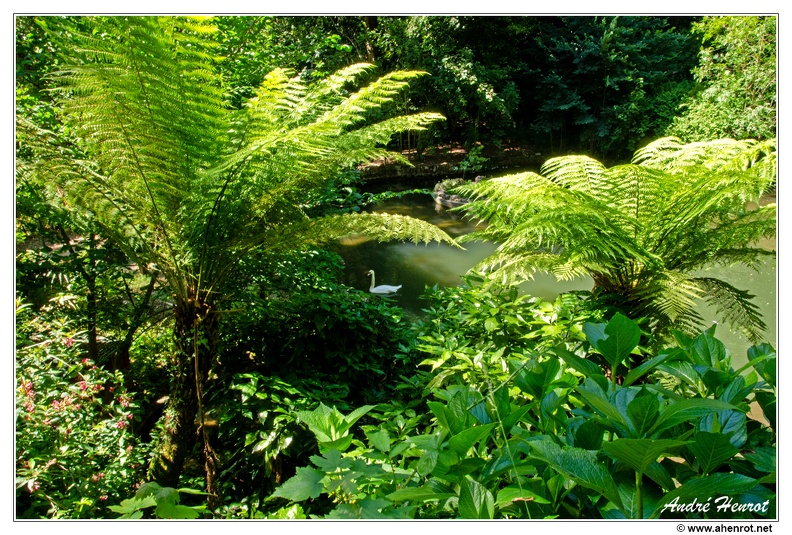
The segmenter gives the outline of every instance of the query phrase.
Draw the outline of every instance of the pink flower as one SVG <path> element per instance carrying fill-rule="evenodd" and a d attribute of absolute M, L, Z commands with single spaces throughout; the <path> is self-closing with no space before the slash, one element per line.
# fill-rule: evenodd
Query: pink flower
<path fill-rule="evenodd" d="M 122 429 L 127 427 L 129 423 L 123 420 L 119 420 L 115 425 L 116 428 L 118 429 Z"/>
<path fill-rule="evenodd" d="M 65 345 L 70 348 L 73 344 L 74 342 L 72 338 L 70 337 L 68 337 L 65 342 Z"/>
<path fill-rule="evenodd" d="M 80 381 L 79 386 L 79 387 L 81 391 L 85 391 L 87 389 L 87 385 L 85 381 Z"/>

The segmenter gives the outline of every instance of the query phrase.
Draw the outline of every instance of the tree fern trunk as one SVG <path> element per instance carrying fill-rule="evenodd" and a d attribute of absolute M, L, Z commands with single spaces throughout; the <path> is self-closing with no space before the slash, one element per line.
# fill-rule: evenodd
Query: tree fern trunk
<path fill-rule="evenodd" d="M 201 394 L 211 362 L 216 353 L 218 334 L 218 322 L 211 306 L 204 302 L 189 301 L 177 304 L 175 311 L 175 325 L 176 349 L 170 395 L 164 417 L 164 430 L 150 470 L 150 478 L 163 486 L 177 487 L 184 462 L 192 451 L 203 419 Z M 214 474 L 207 474 L 208 487 L 213 491 Z M 207 470 L 214 466 L 213 460 L 207 459 Z"/>

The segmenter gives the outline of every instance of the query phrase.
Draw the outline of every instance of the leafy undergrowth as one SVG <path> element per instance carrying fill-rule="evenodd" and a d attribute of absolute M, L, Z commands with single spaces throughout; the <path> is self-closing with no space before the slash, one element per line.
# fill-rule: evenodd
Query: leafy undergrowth
<path fill-rule="evenodd" d="M 607 322 L 569 322 L 579 310 L 567 303 L 521 302 L 516 298 L 480 291 L 447 297 L 424 329 L 423 341 L 425 400 L 420 403 L 365 406 L 346 414 L 326 406 L 296 415 L 316 436 L 320 450 L 269 498 L 271 505 L 284 505 L 278 514 L 316 518 L 508 518 L 541 519 L 774 518 L 775 511 L 775 349 L 765 343 L 750 349 L 746 367 L 733 370 L 729 352 L 710 329 L 692 339 L 676 331 L 676 344 L 649 354 L 640 343 L 645 337 L 636 323 L 617 313 Z M 752 405 L 766 416 L 761 422 L 747 416 Z M 454 318 L 464 318 L 455 331 L 447 329 Z M 375 423 L 355 426 L 364 414 Z M 709 502 L 708 508 L 690 506 Z"/>

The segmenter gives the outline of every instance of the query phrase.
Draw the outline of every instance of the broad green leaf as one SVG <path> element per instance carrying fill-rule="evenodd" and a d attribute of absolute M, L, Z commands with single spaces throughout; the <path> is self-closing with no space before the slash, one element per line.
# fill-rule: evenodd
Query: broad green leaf
<path fill-rule="evenodd" d="M 727 371 L 729 367 L 723 368 L 723 362 L 728 354 L 725 345 L 719 340 L 706 331 L 695 338 L 691 348 L 692 352 L 698 363 L 715 368 L 722 371 Z"/>
<path fill-rule="evenodd" d="M 595 452 L 590 451 L 579 448 L 567 447 L 561 448 L 549 439 L 545 438 L 539 440 L 528 441 L 529 446 L 534 450 L 534 456 L 546 462 L 555 470 L 564 476 L 587 488 L 594 489 L 621 509 L 624 509 L 615 483 L 605 464 L 598 460 Z"/>
<path fill-rule="evenodd" d="M 730 441 L 728 436 L 722 433 L 699 432 L 695 434 L 694 441 L 688 444 L 688 448 L 693 453 L 701 468 L 701 472 L 705 475 L 712 472 L 739 452 L 738 448 L 734 447 Z"/>
<path fill-rule="evenodd" d="M 157 490 L 154 496 L 155 500 L 157 501 L 158 507 L 168 504 L 178 504 L 180 500 L 179 492 L 175 489 L 170 487 L 162 487 Z"/>
<path fill-rule="evenodd" d="M 134 498 L 123 500 L 120 505 L 112 505 L 108 507 L 113 512 L 124 514 L 130 514 L 141 509 L 156 506 L 157 503 L 153 496 L 147 496 L 142 498 Z"/>
<path fill-rule="evenodd" d="M 696 426 L 696 432 L 702 431 L 720 433 L 727 435 L 734 446 L 738 448 L 742 447 L 748 439 L 747 424 L 746 414 L 737 410 L 728 410 L 706 415 L 700 419 Z"/>
<path fill-rule="evenodd" d="M 733 406 L 722 401 L 711 399 L 684 399 L 673 401 L 667 405 L 661 407 L 659 417 L 649 432 L 653 434 L 670 428 L 687 421 L 693 421 L 716 412 L 735 408 Z"/>
<path fill-rule="evenodd" d="M 603 442 L 604 428 L 595 420 L 587 420 L 576 428 L 573 434 L 575 447 L 581 448 L 587 450 L 599 450 Z"/>
<path fill-rule="evenodd" d="M 622 363 L 638 345 L 640 341 L 641 332 L 636 323 L 618 312 L 613 317 L 603 329 L 599 328 L 601 324 L 585 324 L 583 330 L 592 345 L 602 354 L 613 370 Z"/>
<path fill-rule="evenodd" d="M 434 470 L 438 461 L 438 450 L 429 450 L 422 455 L 416 464 L 415 468 L 419 475 L 426 476 Z"/>
<path fill-rule="evenodd" d="M 162 487 L 157 483 L 153 481 L 144 483 L 140 486 L 136 492 L 135 497 L 140 498 L 147 496 L 156 494 Z"/>
<path fill-rule="evenodd" d="M 375 407 L 375 405 L 366 405 L 356 409 L 349 414 L 343 417 L 343 423 L 340 430 L 345 435 L 351 427 L 364 415 Z"/>
<path fill-rule="evenodd" d="M 515 384 L 524 392 L 538 399 L 542 398 L 551 390 L 550 386 L 555 380 L 560 370 L 560 362 L 554 358 L 540 363 L 530 370 L 523 370 L 514 377 Z"/>
<path fill-rule="evenodd" d="M 655 462 L 663 454 L 672 454 L 688 442 L 669 439 L 654 440 L 643 438 L 637 439 L 618 439 L 611 442 L 604 442 L 601 449 L 618 461 L 625 464 L 640 474 L 645 474 L 649 465 Z"/>
<path fill-rule="evenodd" d="M 749 362 L 769 385 L 774 388 L 776 385 L 776 351 L 770 344 L 765 343 L 749 348 L 747 354 Z"/>
<path fill-rule="evenodd" d="M 750 452 L 743 452 L 742 456 L 751 462 L 757 470 L 769 473 L 776 473 L 777 459 L 776 447 L 759 447 L 754 449 Z"/>
<path fill-rule="evenodd" d="M 698 388 L 701 377 L 694 367 L 688 362 L 669 362 L 658 365 L 657 369 L 682 380 L 694 388 Z"/>
<path fill-rule="evenodd" d="M 607 337 L 607 334 L 605 333 L 606 323 L 586 323 L 583 327 L 583 332 L 590 343 L 596 348 L 596 345 L 603 339 Z"/>
<path fill-rule="evenodd" d="M 598 383 L 588 377 L 586 380 L 577 390 L 588 404 L 594 409 L 602 415 L 604 419 L 601 423 L 606 426 L 615 428 L 621 434 L 626 436 L 629 426 L 625 417 L 611 401 L 606 397 L 605 393 Z"/>
<path fill-rule="evenodd" d="M 463 425 L 455 416 L 443 403 L 431 401 L 426 403 L 441 425 L 453 433 L 457 432 L 462 429 Z"/>
<path fill-rule="evenodd" d="M 649 393 L 642 395 L 638 395 L 627 405 L 627 414 L 631 421 L 635 432 L 634 438 L 642 438 L 655 422 L 658 419 L 660 403 L 656 395 Z"/>
<path fill-rule="evenodd" d="M 597 375 L 605 377 L 604 376 L 602 369 L 595 363 L 587 359 L 582 358 L 564 348 L 559 346 L 554 348 L 553 352 L 569 366 L 585 375 L 587 377 L 591 377 Z"/>
<path fill-rule="evenodd" d="M 375 430 L 366 432 L 367 437 L 373 446 L 384 453 L 387 453 L 390 449 L 391 440 L 388 435 L 386 431 L 380 430 Z"/>
<path fill-rule="evenodd" d="M 277 497 L 282 497 L 294 501 L 302 501 L 311 498 L 317 498 L 321 493 L 323 489 L 321 481 L 325 476 L 325 473 L 310 467 L 301 467 L 296 469 L 296 475 L 289 479 L 282 485 L 276 489 L 272 496 Z"/>
<path fill-rule="evenodd" d="M 409 501 L 418 502 L 449 499 L 457 494 L 450 492 L 439 492 L 434 488 L 428 485 L 418 487 L 409 487 L 398 490 L 386 496 L 389 500 L 396 501 Z"/>
<path fill-rule="evenodd" d="M 317 438 L 320 443 L 333 441 L 341 437 L 337 430 L 342 426 L 343 418 L 340 412 L 333 408 L 328 407 L 321 403 L 314 411 L 300 411 L 296 413 L 297 417 L 307 425 Z"/>
<path fill-rule="evenodd" d="M 489 435 L 490 431 L 498 424 L 492 422 L 491 424 L 483 425 L 467 429 L 451 437 L 449 441 L 449 445 L 451 449 L 463 457 L 471 447 L 480 440 Z"/>
<path fill-rule="evenodd" d="M 635 368 L 631 369 L 623 381 L 621 386 L 626 387 L 631 385 L 636 381 L 656 368 L 667 361 L 676 359 L 684 353 L 678 348 L 674 348 L 672 351 L 664 352 L 652 358 L 647 360 Z"/>
<path fill-rule="evenodd" d="M 516 409 L 507 416 L 502 419 L 502 423 L 504 431 L 507 435 L 511 431 L 512 427 L 518 423 L 530 410 L 532 406 L 530 405 L 525 405 L 517 409 Z"/>
<path fill-rule="evenodd" d="M 735 404 L 739 403 L 749 395 L 754 390 L 755 382 L 750 382 L 751 377 L 747 381 L 745 376 L 739 375 L 731 381 L 718 398 L 719 399 L 726 402 Z M 752 379 L 756 380 L 756 374 L 751 374 L 753 375 Z"/>
<path fill-rule="evenodd" d="M 155 513 L 158 518 L 169 519 L 194 519 L 200 516 L 199 512 L 190 507 L 173 503 L 167 502 L 161 504 L 156 508 Z"/>
<path fill-rule="evenodd" d="M 458 507 L 460 518 L 471 519 L 494 519 L 494 498 L 491 492 L 478 482 L 468 477 L 461 480 Z"/>
<path fill-rule="evenodd" d="M 322 456 L 315 455 L 310 457 L 311 462 L 326 473 L 333 473 L 340 469 L 345 469 L 350 467 L 351 463 L 350 459 L 343 459 L 341 450 L 336 449 L 329 449 L 322 452 Z"/>
<path fill-rule="evenodd" d="M 479 423 L 484 424 L 488 424 L 493 421 L 486 409 L 486 400 L 476 404 L 470 408 L 470 412 L 476 419 Z"/>
<path fill-rule="evenodd" d="M 498 507 L 502 508 L 521 502 L 533 502 L 546 505 L 551 503 L 550 501 L 524 488 L 520 488 L 518 485 L 510 485 L 510 486 L 500 489 L 497 494 L 496 502 Z"/>

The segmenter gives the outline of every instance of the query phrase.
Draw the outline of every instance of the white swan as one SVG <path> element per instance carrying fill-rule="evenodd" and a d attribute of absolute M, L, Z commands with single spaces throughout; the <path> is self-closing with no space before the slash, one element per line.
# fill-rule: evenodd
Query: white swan
<path fill-rule="evenodd" d="M 366 274 L 371 276 L 371 285 L 369 291 L 375 294 L 388 294 L 397 292 L 403 285 L 395 286 L 385 285 L 375 286 L 375 274 L 373 270 L 369 270 Z"/>

